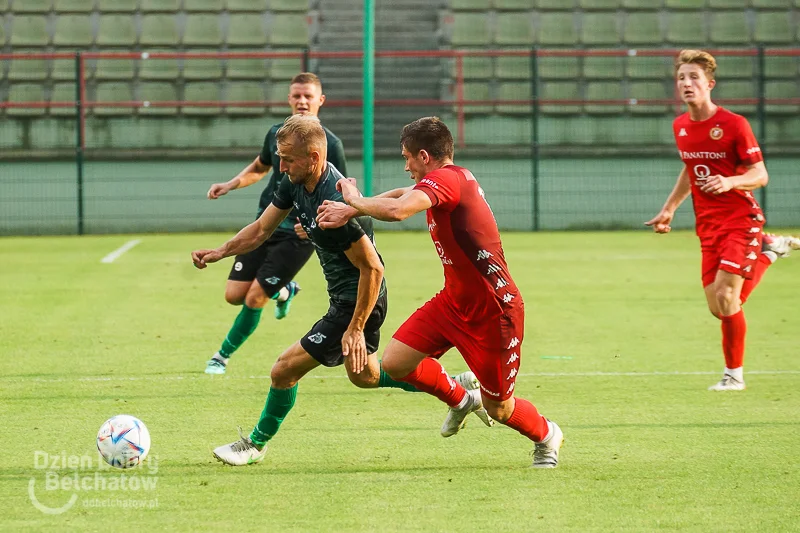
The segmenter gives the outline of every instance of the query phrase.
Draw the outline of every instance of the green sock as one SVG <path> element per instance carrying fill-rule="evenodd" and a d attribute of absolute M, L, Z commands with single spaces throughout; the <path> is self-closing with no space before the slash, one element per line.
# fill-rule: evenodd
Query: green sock
<path fill-rule="evenodd" d="M 240 347 L 255 330 L 260 320 L 262 309 L 256 309 L 243 305 L 231 328 L 221 346 L 219 352 L 221 356 L 228 358 Z"/>
<path fill-rule="evenodd" d="M 251 433 L 250 438 L 257 445 L 262 446 L 274 436 L 278 431 L 284 419 L 295 404 L 298 385 L 296 385 L 289 389 L 276 389 L 271 387 L 268 394 L 265 406 L 259 421 Z"/>
<path fill-rule="evenodd" d="M 395 380 L 390 377 L 381 367 L 380 371 L 379 384 L 379 388 L 398 388 L 410 392 L 421 392 L 416 387 L 409 383 Z"/>

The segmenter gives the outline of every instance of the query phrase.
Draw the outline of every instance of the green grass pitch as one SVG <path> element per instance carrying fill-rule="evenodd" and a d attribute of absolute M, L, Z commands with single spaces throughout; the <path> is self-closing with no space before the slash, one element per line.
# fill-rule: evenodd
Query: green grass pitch
<path fill-rule="evenodd" d="M 0 422 L 0 531 L 206 530 L 301 531 L 577 531 L 800 531 L 800 421 L 800 342 L 800 257 L 778 260 L 745 306 L 749 326 L 744 393 L 711 393 L 705 389 L 718 379 L 723 365 L 718 322 L 706 310 L 699 279 L 699 244 L 690 232 L 661 236 L 638 233 L 505 233 L 504 243 L 510 267 L 527 303 L 526 334 L 517 392 L 562 426 L 566 439 L 558 470 L 530 470 L 530 443 L 507 427 L 484 428 L 475 418 L 458 436 L 443 440 L 438 433 L 446 409 L 433 398 L 396 390 L 358 390 L 347 382 L 343 368 L 317 370 L 301 381 L 297 402 L 261 465 L 233 469 L 213 460 L 211 448 L 235 440 L 237 424 L 249 431 L 264 405 L 270 367 L 281 350 L 300 337 L 327 308 L 324 282 L 314 258 L 298 277 L 303 289 L 287 319 L 277 323 L 268 307 L 257 332 L 233 358 L 227 376 L 204 376 L 205 361 L 214 353 L 237 312 L 222 299 L 230 260 L 200 272 L 191 267 L 190 250 L 219 244 L 229 235 L 205 234 L 0 239 Z M 124 475 L 158 480 L 151 487 L 64 489 L 64 478 L 94 476 L 96 469 L 36 464 L 43 454 L 96 458 L 94 437 L 104 419 L 119 413 L 136 415 L 148 425 L 153 440 L 150 463 Z M 384 345 L 402 321 L 442 286 L 441 266 L 426 234 L 382 232 L 377 237 L 389 285 L 389 316 L 383 329 Z M 109 265 L 99 259 L 135 237 L 143 242 Z M 467 368 L 453 350 L 441 359 L 452 374 Z M 74 506 L 60 514 L 47 514 L 33 506 L 31 493 L 42 508 L 59 508 L 76 495 Z M 119 479 L 123 471 L 102 470 L 96 475 Z"/>

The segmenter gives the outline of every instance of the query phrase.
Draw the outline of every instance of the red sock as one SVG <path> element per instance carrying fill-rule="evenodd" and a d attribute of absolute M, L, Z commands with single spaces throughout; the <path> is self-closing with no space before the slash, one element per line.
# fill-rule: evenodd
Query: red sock
<path fill-rule="evenodd" d="M 733 315 L 721 317 L 722 341 L 723 351 L 727 368 L 732 369 L 738 368 L 743 366 L 745 339 L 747 326 L 743 310 Z"/>
<path fill-rule="evenodd" d="M 450 378 L 440 363 L 435 358 L 427 357 L 419 364 L 415 370 L 399 380 L 412 384 L 420 390 L 436 397 L 445 403 L 450 407 L 456 407 L 463 399 L 466 393 L 465 389 L 459 384 Z"/>
<path fill-rule="evenodd" d="M 535 442 L 540 442 L 546 438 L 549 430 L 547 420 L 541 415 L 533 404 L 525 399 L 515 398 L 515 407 L 511 417 L 507 421 L 505 425 L 514 429 Z"/>
<path fill-rule="evenodd" d="M 745 280 L 741 290 L 740 299 L 741 303 L 744 304 L 749 296 L 758 284 L 767 269 L 772 263 L 765 253 L 761 253 L 754 267 L 752 279 Z"/>

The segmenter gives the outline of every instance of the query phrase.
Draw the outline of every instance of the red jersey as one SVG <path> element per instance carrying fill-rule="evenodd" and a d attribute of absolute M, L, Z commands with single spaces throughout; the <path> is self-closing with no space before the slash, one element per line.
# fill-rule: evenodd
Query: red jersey
<path fill-rule="evenodd" d="M 433 205 L 427 212 L 428 228 L 444 269 L 445 285 L 443 291 L 462 320 L 473 321 L 495 318 L 522 304 L 521 296 L 508 270 L 497 225 L 492 212 L 476 179 L 468 169 L 449 164 L 426 175 L 413 189 L 423 191 L 430 199 Z"/>
<path fill-rule="evenodd" d="M 685 165 L 689 176 L 696 220 L 697 235 L 707 235 L 721 228 L 728 229 L 750 227 L 753 220 L 763 223 L 763 213 L 750 191 L 733 190 L 717 195 L 703 192 L 700 188 L 708 177 L 718 174 L 727 177 L 744 173 L 747 166 L 763 161 L 763 156 L 748 121 L 741 116 L 719 106 L 711 118 L 701 121 L 692 121 L 687 112 L 681 115 L 672 123 L 679 154 Z"/>

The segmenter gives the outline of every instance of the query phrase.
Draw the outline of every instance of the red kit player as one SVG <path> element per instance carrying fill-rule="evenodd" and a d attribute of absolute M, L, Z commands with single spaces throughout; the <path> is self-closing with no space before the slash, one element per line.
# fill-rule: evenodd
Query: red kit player
<path fill-rule="evenodd" d="M 675 61 L 677 89 L 689 111 L 677 117 L 673 124 L 674 136 L 684 167 L 673 190 L 658 215 L 646 223 L 658 233 L 668 233 L 676 209 L 691 193 L 696 219 L 696 232 L 700 240 L 702 255 L 702 282 L 710 312 L 721 320 L 722 338 L 725 368 L 722 380 L 708 389 L 718 391 L 745 389 L 743 370 L 746 323 L 742 306 L 769 266 L 780 256 L 788 255 L 790 249 L 800 249 L 800 238 L 763 235 L 765 217 L 751 191 L 767 185 L 768 177 L 761 150 L 746 119 L 711 102 L 711 92 L 715 85 L 716 60 L 709 53 L 696 50 L 682 50 Z"/>
<path fill-rule="evenodd" d="M 386 221 L 398 221 L 427 210 L 427 222 L 434 246 L 444 268 L 444 288 L 410 317 L 394 335 L 383 355 L 383 369 L 395 379 L 407 382 L 445 402 L 451 408 L 440 432 L 446 438 L 461 430 L 469 413 L 475 412 L 488 426 L 491 418 L 516 430 L 534 442 L 533 467 L 552 468 L 557 466 L 563 435 L 559 426 L 543 417 L 529 401 L 514 397 L 515 379 L 519 371 L 524 328 L 524 306 L 521 295 L 509 273 L 496 222 L 479 184 L 470 171 L 453 163 L 453 137 L 445 124 L 436 117 L 425 117 L 405 126 L 401 135 L 402 154 L 415 185 L 391 191 L 372 198 L 362 198 L 350 180 L 339 181 L 344 200 L 351 208 L 339 203 L 328 203 L 320 208 L 318 222 L 322 228 L 339 226 L 348 217 L 362 214 Z M 452 347 L 457 348 L 481 384 L 480 390 L 468 391 L 447 375 L 437 359 Z"/>

